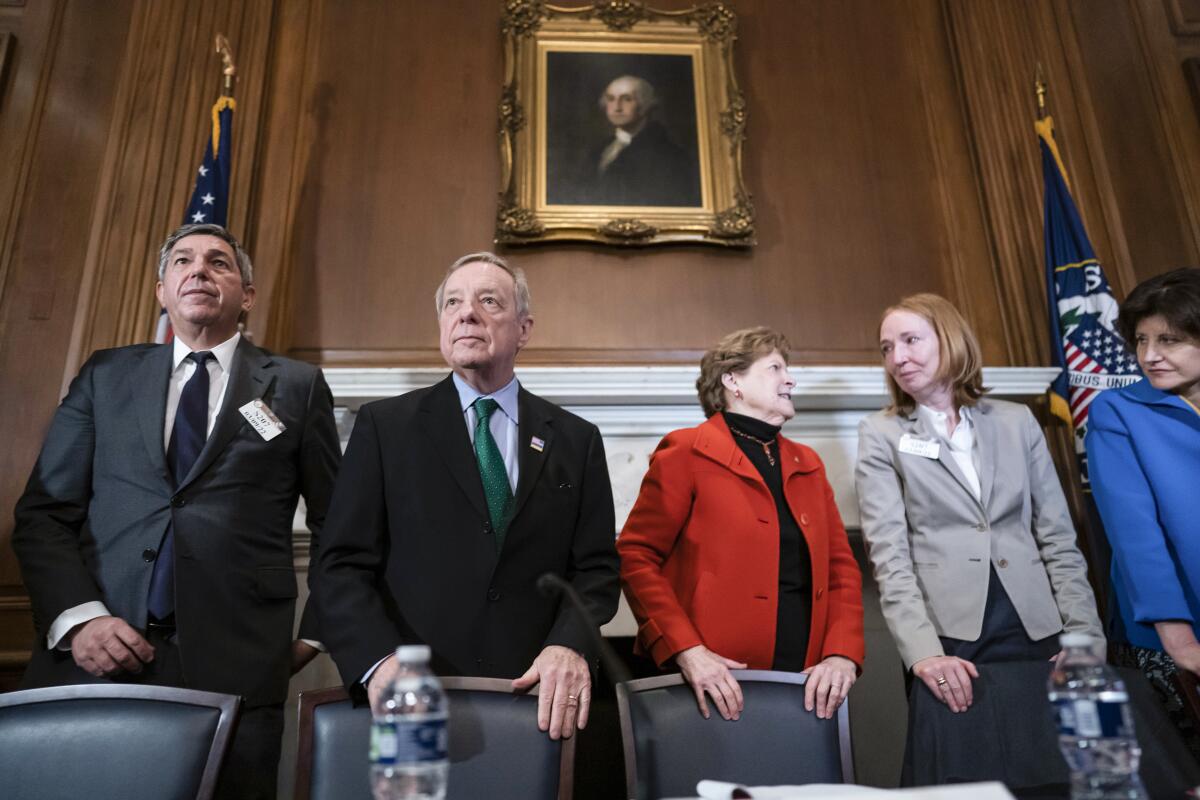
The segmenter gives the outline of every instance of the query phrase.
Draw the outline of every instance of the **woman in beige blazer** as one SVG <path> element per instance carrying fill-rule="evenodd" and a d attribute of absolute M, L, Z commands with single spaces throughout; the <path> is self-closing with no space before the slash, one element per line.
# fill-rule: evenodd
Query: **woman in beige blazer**
<path fill-rule="evenodd" d="M 917 294 L 884 311 L 878 334 L 892 405 L 860 423 L 856 482 L 862 526 L 880 593 L 883 613 L 906 667 L 956 713 L 971 706 L 975 663 L 1051 658 L 1058 652 L 1057 635 L 1063 631 L 1084 632 L 1103 642 L 1102 629 L 1066 502 L 1039 426 L 1026 406 L 984 398 L 979 343 L 957 309 L 939 295 Z"/>

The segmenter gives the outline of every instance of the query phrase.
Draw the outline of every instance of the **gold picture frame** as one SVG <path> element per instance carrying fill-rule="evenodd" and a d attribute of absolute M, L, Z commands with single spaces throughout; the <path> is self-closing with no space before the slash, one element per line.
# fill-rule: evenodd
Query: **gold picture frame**
<path fill-rule="evenodd" d="M 742 151 L 745 138 L 746 105 L 732 68 L 737 16 L 720 1 L 677 11 L 655 10 L 633 0 L 612 0 L 568 8 L 537 0 L 506 0 L 503 7 L 504 75 L 499 114 L 501 185 L 495 237 L 497 244 L 516 245 L 579 240 L 627 247 L 687 242 L 749 248 L 755 244 L 754 209 L 742 178 Z M 634 106 L 619 106 L 621 95 Z"/>

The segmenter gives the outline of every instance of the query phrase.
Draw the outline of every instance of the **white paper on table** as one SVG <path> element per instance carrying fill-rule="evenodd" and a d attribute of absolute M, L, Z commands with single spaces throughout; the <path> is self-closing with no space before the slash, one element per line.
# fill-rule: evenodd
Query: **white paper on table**
<path fill-rule="evenodd" d="M 1014 798 L 1000 782 L 964 784 L 949 786 L 889 790 L 846 784 L 815 784 L 800 786 L 778 786 L 746 787 L 731 783 L 705 780 L 697 784 L 697 795 L 702 800 L 730 800 L 733 791 L 738 788 L 748 791 L 754 800 L 816 800 L 820 798 L 871 798 L 888 797 L 909 800 L 1012 800 Z"/>

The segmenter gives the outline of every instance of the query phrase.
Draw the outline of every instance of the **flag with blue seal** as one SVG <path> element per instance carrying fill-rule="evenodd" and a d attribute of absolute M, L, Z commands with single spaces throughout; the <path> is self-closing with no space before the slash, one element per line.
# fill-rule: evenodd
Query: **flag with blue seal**
<path fill-rule="evenodd" d="M 1049 115 L 1034 123 L 1039 138 L 1045 186 L 1044 228 L 1045 266 L 1053 364 L 1063 369 L 1051 387 L 1051 411 L 1071 425 L 1084 488 L 1088 487 L 1085 441 L 1089 405 L 1101 391 L 1130 384 L 1142 378 L 1135 356 L 1128 352 L 1114 325 L 1119 311 L 1100 261 L 1096 257 L 1071 194 L 1069 183 L 1054 137 L 1053 120 Z"/>

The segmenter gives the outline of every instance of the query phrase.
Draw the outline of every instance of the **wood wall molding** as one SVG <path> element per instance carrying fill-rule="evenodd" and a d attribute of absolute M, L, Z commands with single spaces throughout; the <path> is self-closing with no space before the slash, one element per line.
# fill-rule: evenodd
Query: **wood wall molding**
<path fill-rule="evenodd" d="M 301 215 L 303 193 L 316 190 L 303 180 L 311 160 L 321 155 L 313 149 L 330 145 L 329 141 L 318 141 L 320 120 L 329 113 L 328 98 L 313 97 L 312 87 L 318 73 L 318 42 L 324 10 L 323 0 L 296 0 L 283 4 L 275 20 L 272 41 L 276 43 L 268 68 L 269 102 L 265 105 L 257 167 L 257 184 L 247 236 L 253 238 L 257 263 L 270 265 L 270 269 L 255 279 L 258 284 L 258 303 L 249 321 L 249 331 L 260 344 L 284 353 L 291 344 L 294 263 L 307 255 L 304 242 L 320 223 L 310 215 Z M 306 58 L 297 59 L 295 53 L 306 53 Z"/>
<path fill-rule="evenodd" d="M 1167 145 L 1177 184 L 1169 189 L 1176 193 L 1177 202 L 1186 212 L 1186 220 L 1190 225 L 1191 265 L 1200 264 L 1200 146 L 1200 123 L 1193 111 L 1182 69 L 1182 61 L 1169 25 L 1161 12 L 1161 7 L 1153 0 L 1136 0 L 1132 4 L 1132 14 L 1147 67 L 1148 90 L 1159 113 L 1162 135 Z M 1173 1 L 1187 13 L 1186 19 L 1196 28 L 1188 33 L 1200 34 L 1200 0 Z"/>
<path fill-rule="evenodd" d="M 1075 199 L 1090 236 L 1094 236 L 1088 220 L 1095 219 L 1102 221 L 1101 242 L 1092 237 L 1092 243 L 1111 283 L 1126 291 L 1136 283 L 1131 252 L 1121 211 L 1115 192 L 1103 145 L 1103 131 L 1096 116 L 1094 100 L 1089 93 L 1086 69 L 1082 59 L 1081 44 L 1070 12 L 1065 0 L 1056 0 L 1053 7 L 1056 27 L 1067 79 L 1068 123 L 1078 127 L 1084 144 L 1085 154 L 1076 156 L 1073 162 L 1060 144 L 1060 153 L 1067 162 Z M 1070 144 L 1073 139 L 1056 130 L 1056 136 Z M 1050 104 L 1052 109 L 1062 107 L 1055 95 Z M 1076 101 L 1076 91 L 1081 98 Z"/>
<path fill-rule="evenodd" d="M 194 172 L 211 131 L 210 108 L 220 92 L 220 62 L 211 44 L 217 31 L 228 34 L 239 65 L 239 80 L 235 88 L 238 104 L 234 125 L 234 168 L 231 187 L 229 227 L 234 230 L 247 226 L 264 80 L 274 2 L 226 2 L 203 3 L 138 1 L 129 37 L 116 110 L 108 136 L 100 195 L 93 211 L 92 229 L 71 346 L 64 370 L 64 387 L 90 351 L 149 340 L 159 313 L 153 296 L 157 250 L 166 234 L 179 225 L 194 182 Z"/>
<path fill-rule="evenodd" d="M 1163 4 L 1167 10 L 1172 32 L 1181 36 L 1200 36 L 1200 0 L 1162 0 Z"/>
<path fill-rule="evenodd" d="M 1053 7 L 1061 28 L 1072 33 L 1063 40 L 1076 46 L 1068 50 L 1071 79 L 1086 102 L 1079 105 L 1088 141 L 1088 157 L 1097 177 L 1097 187 L 1076 187 L 1076 195 L 1102 261 L 1111 253 L 1116 267 L 1108 275 L 1120 297 L 1139 281 L 1173 267 L 1198 261 L 1196 187 L 1200 185 L 1200 153 L 1195 152 L 1200 128 L 1191 110 L 1181 66 L 1184 39 L 1171 35 L 1165 6 L 1157 0 L 1056 0 Z M 1088 204 L 1100 199 L 1112 251 L 1098 241 Z"/>
<path fill-rule="evenodd" d="M 12 62 L 0 123 L 0 235 L 3 293 L 0 297 L 0 404 L 6 412 L 0 419 L 0 438 L 5 444 L 0 467 L 0 547 L 0 591 L 19 590 L 20 575 L 9 545 L 13 521 L 11 512 L 29 476 L 46 425 L 59 399 L 61 365 L 69 343 L 101 158 L 116 91 L 114 76 L 119 74 L 132 0 L 112 0 L 101 15 L 92 15 L 87 5 L 46 1 L 0 17 L 0 25 L 15 32 L 21 43 Z M 0 625 L 0 641 L 7 629 Z"/>
<path fill-rule="evenodd" d="M 928 135 L 928 148 L 937 172 L 938 201 L 946 239 L 941 267 L 948 272 L 946 284 L 953 287 L 950 297 L 979 330 L 994 330 L 1002 341 L 1007 363 L 1018 363 L 1012 333 L 1004 323 L 1003 310 L 997 301 L 998 279 L 994 252 L 986 235 L 987 227 L 981 193 L 955 193 L 952 187 L 970 185 L 978 180 L 970 159 L 949 157 L 952 152 L 972 152 L 960 70 L 956 69 L 955 53 L 949 40 L 942 9 L 927 2 L 910 0 L 907 21 L 909 28 L 907 39 L 911 41 L 923 91 L 921 96 Z"/>
<path fill-rule="evenodd" d="M 1057 53 L 1061 50 L 1054 19 L 1045 4 L 1013 4 L 1004 0 L 944 0 L 947 28 L 958 63 L 966 116 L 974 147 L 979 180 L 995 255 L 995 282 L 1016 363 L 1047 363 L 1049 355 L 1043 270 L 1042 185 L 1039 151 L 1032 125 L 1036 117 L 1033 86 L 1037 63 L 1043 64 L 1055 101 L 1054 108 L 1071 108 L 1070 75 Z M 1075 118 L 1070 114 L 1055 118 L 1061 123 Z"/>
<path fill-rule="evenodd" d="M 55 0 L 44 8 L 42 14 L 22 13 L 21 58 L 37 64 L 36 78 L 19 82 L 15 74 L 12 79 L 15 85 L 0 96 L 0 108 L 6 111 L 0 129 L 5 135 L 0 147 L 0 160 L 7 165 L 6 176 L 0 176 L 0 208 L 7 212 L 0 214 L 0 303 L 4 300 L 15 238 L 17 232 L 32 163 L 32 154 L 37 144 L 56 48 L 50 45 L 57 41 L 63 18 L 64 0 Z M 9 66 L 8 61 L 17 58 L 16 45 L 17 34 L 10 33 L 5 71 L 17 72 Z M 9 116 L 15 109 L 20 127 L 9 128 Z"/>

